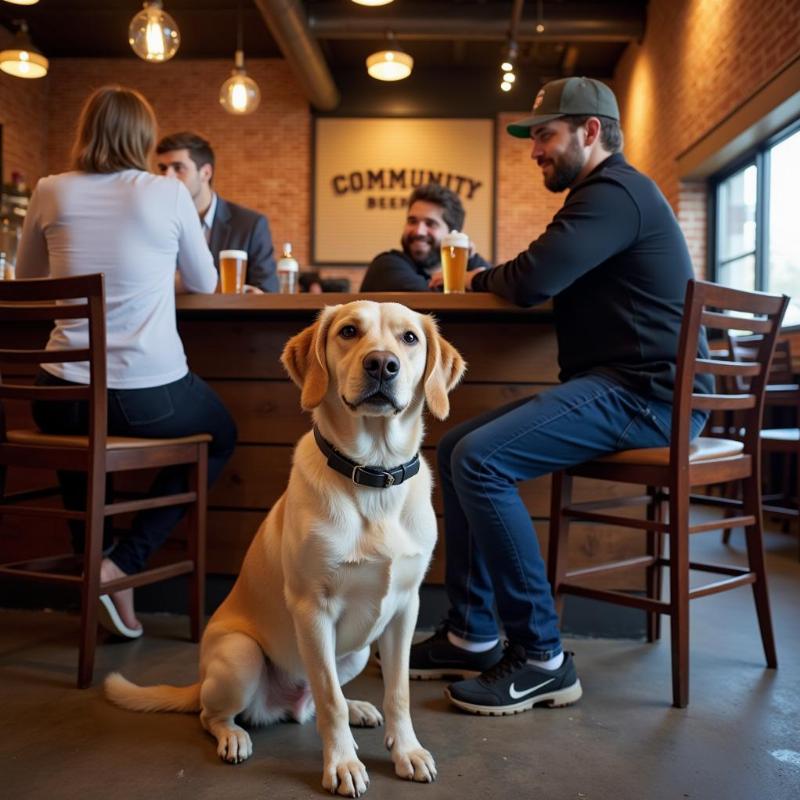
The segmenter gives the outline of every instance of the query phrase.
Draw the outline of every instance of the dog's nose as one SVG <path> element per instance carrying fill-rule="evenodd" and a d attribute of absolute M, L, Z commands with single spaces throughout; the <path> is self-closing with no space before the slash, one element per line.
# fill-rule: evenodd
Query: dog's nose
<path fill-rule="evenodd" d="M 397 375 L 400 369 L 400 363 L 397 357 L 392 353 L 385 351 L 374 351 L 367 354 L 363 360 L 363 366 L 366 373 L 375 379 L 384 382 L 392 381 Z"/>

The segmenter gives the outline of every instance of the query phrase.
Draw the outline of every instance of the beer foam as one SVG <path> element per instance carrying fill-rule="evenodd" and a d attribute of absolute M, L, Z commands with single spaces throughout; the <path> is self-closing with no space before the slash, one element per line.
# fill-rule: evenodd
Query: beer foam
<path fill-rule="evenodd" d="M 247 251 L 241 250 L 223 250 L 219 252 L 219 258 L 221 259 L 225 258 L 230 259 L 248 260 L 248 255 Z"/>
<path fill-rule="evenodd" d="M 441 241 L 441 247 L 456 247 L 469 248 L 469 238 L 467 234 L 454 229 L 444 235 Z"/>

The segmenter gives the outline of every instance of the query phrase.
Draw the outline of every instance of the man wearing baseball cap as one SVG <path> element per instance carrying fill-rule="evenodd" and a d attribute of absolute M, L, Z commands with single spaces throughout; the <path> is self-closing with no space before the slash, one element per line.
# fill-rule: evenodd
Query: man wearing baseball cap
<path fill-rule="evenodd" d="M 410 673 L 417 678 L 463 677 L 447 688 L 446 695 L 458 707 L 477 714 L 514 714 L 544 703 L 561 707 L 577 701 L 582 693 L 572 654 L 563 652 L 556 613 L 531 518 L 516 488 L 518 483 L 621 449 L 668 446 L 678 343 L 686 285 L 693 273 L 687 246 L 671 208 L 654 182 L 625 162 L 616 96 L 605 84 L 589 78 L 572 77 L 547 83 L 536 96 L 530 115 L 508 126 L 510 135 L 532 140 L 532 158 L 541 170 L 546 188 L 554 192 L 568 191 L 565 202 L 544 232 L 514 259 L 490 269 L 467 273 L 471 291 L 490 291 L 526 308 L 552 299 L 561 370 L 559 386 L 486 413 L 451 429 L 440 442 L 438 456 L 445 516 L 446 584 L 451 605 L 447 620 L 432 637 L 411 647 Z M 698 435 L 706 419 L 703 412 L 693 412 L 693 434 Z M 694 391 L 711 392 L 710 376 L 706 376 Z M 495 607 L 508 642 L 501 647 Z"/>

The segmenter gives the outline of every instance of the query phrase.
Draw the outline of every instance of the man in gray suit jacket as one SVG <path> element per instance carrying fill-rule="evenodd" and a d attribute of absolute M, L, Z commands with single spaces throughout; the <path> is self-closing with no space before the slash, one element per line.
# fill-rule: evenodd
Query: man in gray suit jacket
<path fill-rule="evenodd" d="M 160 173 L 181 180 L 188 188 L 198 212 L 209 247 L 219 271 L 219 251 L 229 249 L 245 250 L 248 254 L 248 262 L 245 291 L 278 292 L 278 283 L 273 246 L 268 221 L 263 214 L 225 200 L 212 190 L 215 161 L 213 150 L 206 140 L 192 132 L 181 132 L 164 137 L 157 145 L 157 165 Z"/>

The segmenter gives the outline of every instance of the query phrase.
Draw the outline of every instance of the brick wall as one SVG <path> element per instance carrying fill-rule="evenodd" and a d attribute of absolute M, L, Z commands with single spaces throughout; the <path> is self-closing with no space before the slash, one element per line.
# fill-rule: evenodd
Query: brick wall
<path fill-rule="evenodd" d="M 251 116 L 235 117 L 225 112 L 218 102 L 218 90 L 233 66 L 229 60 L 180 60 L 163 65 L 151 65 L 136 59 L 54 59 L 49 77 L 49 134 L 47 138 L 47 172 L 54 173 L 67 169 L 77 118 L 82 102 L 93 88 L 113 81 L 140 90 L 153 104 L 162 134 L 190 128 L 210 139 L 218 161 L 215 185 L 221 195 L 267 214 L 275 242 L 292 241 L 301 264 L 307 264 L 310 252 L 310 110 L 285 61 L 276 59 L 247 60 L 248 73 L 258 82 L 262 95 L 260 107 Z"/>
<path fill-rule="evenodd" d="M 2 183 L 10 182 L 13 172 L 20 172 L 31 187 L 43 174 L 47 174 L 46 161 L 46 136 L 48 124 L 47 98 L 48 94 L 48 79 L 24 80 L 0 72 L 0 124 L 3 128 Z"/>
<path fill-rule="evenodd" d="M 311 113 L 287 65 L 281 60 L 250 60 L 247 67 L 262 90 L 262 105 L 254 115 L 237 119 L 223 112 L 216 95 L 231 66 L 228 60 L 178 61 L 156 66 L 136 60 L 53 59 L 49 77 L 35 83 L 0 75 L 0 119 L 4 124 L 4 179 L 14 170 L 22 171 L 32 184 L 41 175 L 65 169 L 79 107 L 91 88 L 111 80 L 138 88 L 153 102 L 163 132 L 193 127 L 211 140 L 218 156 L 217 187 L 221 194 L 267 213 L 276 242 L 292 241 L 302 266 L 310 262 L 310 229 Z M 645 40 L 628 48 L 613 79 L 622 110 L 628 160 L 655 179 L 677 213 L 688 239 L 696 271 L 702 275 L 705 269 L 706 227 L 703 184 L 680 185 L 675 158 L 718 124 L 800 52 L 800 3 L 790 0 L 650 0 Z M 505 123 L 526 113 L 532 98 L 520 98 L 520 113 L 498 115 L 496 213 L 497 223 L 496 252 L 498 260 L 510 259 L 539 235 L 564 199 L 544 189 L 540 173 L 529 157 L 530 143 L 506 135 Z M 355 287 L 361 272 L 354 272 Z"/>
<path fill-rule="evenodd" d="M 496 250 L 498 263 L 511 259 L 527 247 L 543 230 L 563 203 L 565 194 L 554 194 L 544 187 L 541 171 L 531 159 L 531 141 L 510 136 L 506 131 L 506 124 L 529 114 L 526 109 L 518 113 L 498 115 L 496 167 L 497 171 L 496 206 Z"/>
<path fill-rule="evenodd" d="M 702 184 L 681 185 L 675 159 L 711 131 L 800 53 L 800 4 L 795 0 L 651 0 L 648 7 L 647 33 L 642 43 L 628 48 L 615 73 L 615 86 L 620 103 L 626 139 L 625 153 L 631 162 L 656 180 L 677 213 L 687 235 L 698 275 L 705 272 L 705 209 Z"/>
<path fill-rule="evenodd" d="M 678 200 L 678 207 L 677 214 L 679 223 L 686 238 L 695 273 L 699 277 L 705 277 L 707 273 L 707 193 L 705 182 L 681 182 Z"/>

